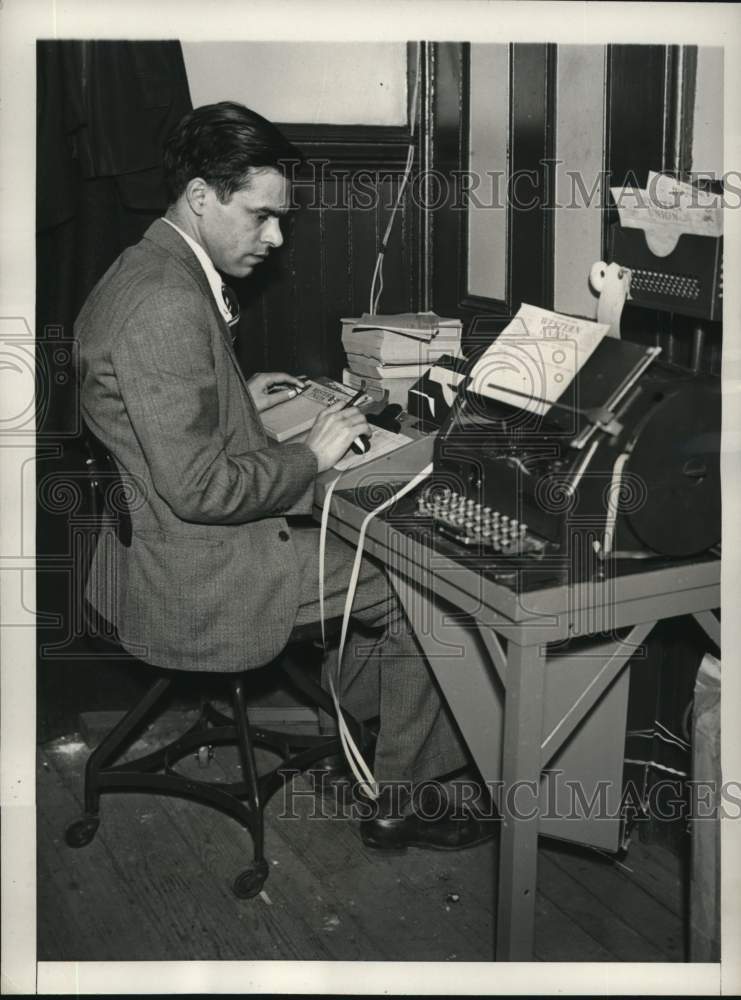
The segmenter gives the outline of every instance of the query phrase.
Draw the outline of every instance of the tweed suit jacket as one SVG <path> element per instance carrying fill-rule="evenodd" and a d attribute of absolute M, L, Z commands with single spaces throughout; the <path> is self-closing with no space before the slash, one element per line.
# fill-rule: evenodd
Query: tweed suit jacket
<path fill-rule="evenodd" d="M 228 327 L 218 309 L 200 263 L 180 235 L 161 219 L 151 225 L 139 244 L 126 250 L 97 284 L 78 317 L 76 331 L 80 347 L 81 402 L 84 420 L 110 451 L 134 496 L 131 503 L 132 541 L 126 548 L 109 532 L 100 536 L 88 581 L 87 599 L 115 626 L 124 647 L 147 662 L 167 668 L 214 671 L 235 671 L 266 664 L 283 649 L 296 618 L 300 588 L 298 563 L 286 514 L 310 512 L 317 462 L 306 444 L 270 445 L 235 356 Z"/>

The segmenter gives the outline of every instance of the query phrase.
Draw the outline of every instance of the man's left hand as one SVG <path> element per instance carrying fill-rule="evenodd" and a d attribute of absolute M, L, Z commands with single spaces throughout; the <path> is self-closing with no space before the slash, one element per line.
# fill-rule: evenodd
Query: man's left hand
<path fill-rule="evenodd" d="M 269 373 L 258 373 L 250 378 L 247 383 L 251 395 L 258 411 L 262 412 L 272 407 L 295 397 L 303 387 L 304 383 L 296 377 L 284 372 L 271 372 Z"/>

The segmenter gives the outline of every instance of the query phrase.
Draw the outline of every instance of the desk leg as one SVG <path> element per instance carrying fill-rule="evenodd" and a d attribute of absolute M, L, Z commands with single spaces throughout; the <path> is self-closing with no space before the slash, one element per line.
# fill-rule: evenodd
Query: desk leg
<path fill-rule="evenodd" d="M 496 960 L 501 961 L 531 961 L 533 956 L 539 822 L 537 815 L 539 781 L 540 777 L 544 680 L 544 659 L 538 646 L 521 647 L 510 641 L 508 652 L 502 769 L 502 827 L 500 847 L 496 931 Z"/>
<path fill-rule="evenodd" d="M 501 775 L 501 757 L 503 688 L 498 676 L 501 664 L 494 670 L 490 651 L 481 641 L 479 631 L 473 624 L 450 616 L 455 609 L 387 567 L 388 574 L 397 592 L 429 665 L 457 722 L 485 782 L 496 783 Z"/>
<path fill-rule="evenodd" d="M 694 612 L 694 617 L 707 636 L 720 650 L 721 646 L 720 622 L 714 613 L 710 611 Z"/>

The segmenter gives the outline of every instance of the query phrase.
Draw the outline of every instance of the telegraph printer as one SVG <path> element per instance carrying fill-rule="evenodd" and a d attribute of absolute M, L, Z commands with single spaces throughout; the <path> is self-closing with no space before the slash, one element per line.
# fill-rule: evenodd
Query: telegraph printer
<path fill-rule="evenodd" d="M 540 401 L 532 390 L 518 399 L 510 389 L 503 401 L 477 393 L 472 362 L 458 367 L 450 407 L 429 381 L 418 384 L 445 409 L 434 443 L 432 476 L 412 495 L 396 505 L 390 517 L 415 533 L 448 542 L 450 553 L 474 560 L 482 568 L 540 567 L 536 577 L 589 578 L 608 560 L 649 560 L 690 557 L 712 550 L 720 541 L 720 383 L 714 376 L 702 376 L 662 363 L 659 350 L 604 336 L 557 402 Z M 582 568 L 573 565 L 576 554 L 581 552 Z"/>

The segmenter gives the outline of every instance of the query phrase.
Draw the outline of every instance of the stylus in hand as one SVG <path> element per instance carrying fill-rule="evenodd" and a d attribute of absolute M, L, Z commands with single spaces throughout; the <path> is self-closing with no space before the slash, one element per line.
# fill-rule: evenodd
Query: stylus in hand
<path fill-rule="evenodd" d="M 350 446 L 352 451 L 358 454 L 366 454 L 370 449 L 371 445 L 370 436 L 363 434 L 354 439 Z M 345 405 L 343 409 L 351 407 L 364 395 L 364 390 L 360 389 L 356 393 Z"/>

